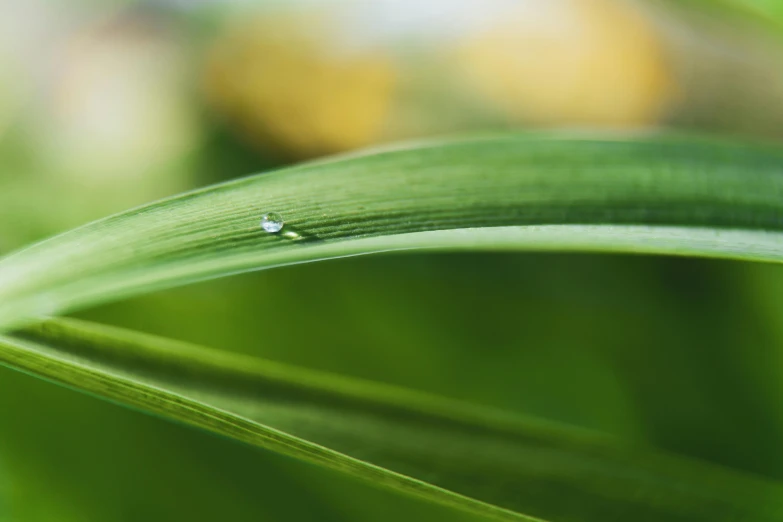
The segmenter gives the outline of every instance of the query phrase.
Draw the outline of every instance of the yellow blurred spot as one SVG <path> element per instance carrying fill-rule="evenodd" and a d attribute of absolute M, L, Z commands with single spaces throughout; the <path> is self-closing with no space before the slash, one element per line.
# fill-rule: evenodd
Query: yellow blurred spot
<path fill-rule="evenodd" d="M 383 52 L 372 49 L 338 49 L 334 44 L 339 41 L 336 27 L 327 16 L 294 13 L 259 18 L 231 26 L 215 44 L 207 63 L 206 86 L 208 95 L 213 104 L 244 130 L 255 143 L 270 144 L 297 156 L 314 156 L 356 148 L 376 140 L 382 131 L 390 104 L 394 81 L 394 72 L 389 58 Z"/>
<path fill-rule="evenodd" d="M 543 124 L 568 124 L 643 125 L 656 123 L 673 99 L 674 89 L 671 69 L 665 58 L 662 46 L 648 19 L 622 0 L 548 0 L 538 4 L 535 11 L 520 7 L 488 30 L 467 37 L 458 53 L 462 74 L 512 122 L 522 121 Z"/>

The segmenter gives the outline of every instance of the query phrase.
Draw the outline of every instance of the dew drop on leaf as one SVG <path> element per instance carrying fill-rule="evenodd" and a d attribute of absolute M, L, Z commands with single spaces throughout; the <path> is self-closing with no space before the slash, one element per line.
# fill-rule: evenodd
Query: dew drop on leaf
<path fill-rule="evenodd" d="M 275 212 L 271 212 L 263 215 L 260 226 L 268 233 L 278 233 L 283 229 L 284 225 L 284 221 L 281 215 Z"/>

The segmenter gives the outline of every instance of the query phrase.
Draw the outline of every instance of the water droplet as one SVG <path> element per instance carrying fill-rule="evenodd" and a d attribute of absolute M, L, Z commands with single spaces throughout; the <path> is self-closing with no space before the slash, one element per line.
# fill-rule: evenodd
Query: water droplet
<path fill-rule="evenodd" d="M 280 232 L 283 228 L 285 223 L 281 215 L 275 212 L 266 213 L 262 218 L 260 226 L 268 233 L 276 233 Z"/>

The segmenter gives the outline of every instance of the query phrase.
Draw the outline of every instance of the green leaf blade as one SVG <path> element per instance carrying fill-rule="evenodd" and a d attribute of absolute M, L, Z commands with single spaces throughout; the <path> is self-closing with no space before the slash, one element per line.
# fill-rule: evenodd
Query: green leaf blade
<path fill-rule="evenodd" d="M 356 476 L 389 488 L 497 519 L 570 521 L 591 520 L 686 521 L 779 520 L 783 513 L 783 486 L 739 473 L 639 448 L 629 448 L 593 434 L 480 409 L 395 388 L 321 374 L 78 321 L 51 321 L 0 339 L 0 359 L 5 365 L 155 414 Z"/>
<path fill-rule="evenodd" d="M 20 324 L 40 315 L 53 314 L 136 294 L 213 277 L 288 264 L 393 250 L 426 249 L 546 249 L 668 253 L 779 261 L 783 255 L 783 154 L 779 149 L 750 147 L 675 137 L 631 137 L 598 140 L 547 135 L 507 135 L 437 143 L 309 164 L 213 187 L 139 208 L 86 226 L 23 250 L 0 261 L 0 326 Z M 263 213 L 280 212 L 287 224 L 280 234 L 267 234 L 259 226 Z"/>

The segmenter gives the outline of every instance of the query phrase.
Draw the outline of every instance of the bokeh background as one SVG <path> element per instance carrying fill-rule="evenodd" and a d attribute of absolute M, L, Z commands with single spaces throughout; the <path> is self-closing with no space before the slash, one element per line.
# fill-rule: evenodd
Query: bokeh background
<path fill-rule="evenodd" d="M 747 141 L 782 142 L 783 134 L 783 8 L 779 2 L 746 0 L 744 6 L 705 0 L 151 0 L 145 2 L 68 0 L 0 0 L 0 213 L 0 253 L 88 221 L 177 192 L 321 156 L 402 140 L 505 130 L 601 129 L 616 132 L 701 132 Z M 621 438 L 783 481 L 783 270 L 778 266 L 654 257 L 486 253 L 371 257 L 259 272 L 151 295 L 80 313 L 82 317 L 318 369 L 377 380 L 613 434 Z M 6 369 L 0 369 L 0 513 L 15 521 L 321 521 L 472 520 L 476 518 L 374 488 L 339 475 L 109 404 Z"/>

